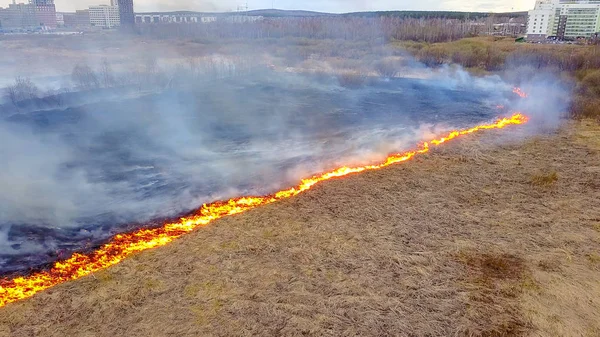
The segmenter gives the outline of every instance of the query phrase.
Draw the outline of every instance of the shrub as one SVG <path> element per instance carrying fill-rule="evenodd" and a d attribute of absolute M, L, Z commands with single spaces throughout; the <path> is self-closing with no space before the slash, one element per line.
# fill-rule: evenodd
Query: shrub
<path fill-rule="evenodd" d="M 39 94 L 39 89 L 29 78 L 17 77 L 14 84 L 6 88 L 7 94 L 12 103 L 16 106 L 21 102 L 28 100 L 37 98 Z"/>
<path fill-rule="evenodd" d="M 76 65 L 72 72 L 72 79 L 75 84 L 84 90 L 88 90 L 98 88 L 100 85 L 100 81 L 98 77 L 91 67 L 87 65 Z"/>
<path fill-rule="evenodd" d="M 446 50 L 441 46 L 434 45 L 430 45 L 421 49 L 418 53 L 417 57 L 421 62 L 430 67 L 439 66 L 447 62 L 448 56 L 447 50 Z"/>
<path fill-rule="evenodd" d="M 600 98 L 585 96 L 580 94 L 575 96 L 572 103 L 569 111 L 572 118 L 579 119 L 591 118 L 600 120 Z"/>
<path fill-rule="evenodd" d="M 571 117 L 576 119 L 589 118 L 594 118 L 600 120 L 600 70 L 589 70 L 585 71 L 579 71 L 576 75 L 580 80 L 577 86 L 574 99 L 571 106 L 570 113 Z"/>
<path fill-rule="evenodd" d="M 367 81 L 367 76 L 361 73 L 357 72 L 350 72 L 348 73 L 344 73 L 337 75 L 340 86 L 348 88 L 358 88 L 364 86 Z"/>
<path fill-rule="evenodd" d="M 600 97 L 600 70 L 595 70 L 588 73 L 582 80 L 580 84 L 583 90 L 587 91 L 591 96 L 595 96 Z"/>
<path fill-rule="evenodd" d="M 380 76 L 387 77 L 393 77 L 397 74 L 398 70 L 398 64 L 392 60 L 384 60 L 377 62 L 375 65 L 375 69 Z"/>

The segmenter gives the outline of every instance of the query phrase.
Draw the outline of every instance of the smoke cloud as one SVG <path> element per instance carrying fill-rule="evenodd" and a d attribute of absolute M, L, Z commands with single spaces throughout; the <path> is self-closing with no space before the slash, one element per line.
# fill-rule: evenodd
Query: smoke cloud
<path fill-rule="evenodd" d="M 154 58 L 138 55 L 145 62 L 133 71 L 114 63 L 113 73 L 101 73 L 102 61 L 89 59 L 99 83 L 111 76 L 116 85 L 91 89 L 67 75 L 50 83 L 38 79 L 37 86 L 44 87 L 59 83 L 71 83 L 68 92 L 48 94 L 41 98 L 15 104 L 5 97 L 0 113 L 0 272 L 22 269 L 24 260 L 15 257 L 29 256 L 35 264 L 63 250 L 71 250 L 106 239 L 115 233 L 149 222 L 179 215 L 192 211 L 204 203 L 242 195 L 261 195 L 296 184 L 301 178 L 344 165 L 357 165 L 381 160 L 390 153 L 405 150 L 446 130 L 486 122 L 510 110 L 522 110 L 551 127 L 556 127 L 565 108 L 564 86 L 541 75 L 522 83 L 531 99 L 521 99 L 512 93 L 513 86 L 500 76 L 474 77 L 457 66 L 431 70 L 412 60 L 403 62 L 405 68 L 392 78 L 344 73 L 336 64 L 323 64 L 318 72 L 271 63 L 278 57 L 254 51 L 251 60 L 219 55 L 176 62 L 170 56 Z M 7 84 L 13 79 L 1 78 Z"/>

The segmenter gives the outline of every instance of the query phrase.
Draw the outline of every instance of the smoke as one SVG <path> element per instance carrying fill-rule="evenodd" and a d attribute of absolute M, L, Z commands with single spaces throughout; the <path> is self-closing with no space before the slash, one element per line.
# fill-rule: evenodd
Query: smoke
<path fill-rule="evenodd" d="M 58 99 L 29 102 L 16 107 L 7 101 L 0 108 L 0 187 L 0 256 L 14 256 L 52 252 L 63 249 L 78 249 L 85 243 L 105 239 L 131 225 L 180 215 L 195 209 L 204 203 L 242 195 L 261 195 L 296 184 L 301 178 L 344 165 L 358 165 L 381 160 L 390 153 L 405 150 L 446 130 L 486 122 L 509 110 L 522 110 L 551 127 L 559 126 L 560 112 L 565 111 L 563 86 L 541 75 L 522 83 L 531 98 L 521 99 L 512 93 L 513 86 L 500 76 L 474 77 L 457 66 L 430 70 L 410 59 L 399 73 L 412 76 L 385 79 L 363 74 L 346 86 L 340 75 L 345 69 L 327 60 L 317 60 L 329 74 L 315 73 L 305 69 L 280 66 L 288 63 L 275 55 L 250 49 L 251 58 L 244 60 L 237 55 L 175 60 L 169 55 L 141 65 L 114 63 L 117 87 L 60 94 Z M 15 260 L 0 260 L 0 272 L 17 268 Z M 93 69 L 101 69 L 100 60 L 88 59 Z M 132 59 L 151 59 L 147 52 L 141 52 Z"/>
<path fill-rule="evenodd" d="M 523 91 L 527 93 L 528 97 L 516 102 L 515 109 L 521 111 L 526 112 L 531 119 L 532 123 L 530 123 L 529 128 L 533 128 L 531 132 L 550 132 L 556 130 L 564 121 L 572 101 L 572 94 L 574 86 L 573 82 L 567 79 L 563 79 L 556 74 L 544 72 L 538 72 L 530 77 L 520 79 L 519 84 Z"/>

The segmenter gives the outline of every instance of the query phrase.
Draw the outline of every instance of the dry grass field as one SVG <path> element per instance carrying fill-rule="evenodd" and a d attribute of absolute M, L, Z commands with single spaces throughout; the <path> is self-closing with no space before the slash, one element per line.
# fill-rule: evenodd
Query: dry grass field
<path fill-rule="evenodd" d="M 59 286 L 28 299 L 0 309 L 0 336 L 11 336 L 449 336 L 600 336 L 600 126 L 593 122 L 571 122 L 556 133 L 533 137 L 523 142 L 509 141 L 510 132 L 491 132 L 454 142 L 428 155 L 394 167 L 324 183 L 299 197 L 219 221 L 166 247 L 145 252 L 101 273 Z"/>

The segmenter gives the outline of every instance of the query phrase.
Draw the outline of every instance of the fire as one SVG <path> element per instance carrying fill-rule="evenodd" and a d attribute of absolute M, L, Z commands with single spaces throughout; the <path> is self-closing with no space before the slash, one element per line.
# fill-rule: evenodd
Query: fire
<path fill-rule="evenodd" d="M 528 96 L 528 94 L 521 89 L 522 88 L 516 87 L 513 89 L 513 93 L 514 93 L 522 98 L 527 98 Z"/>
<path fill-rule="evenodd" d="M 317 184 L 323 181 L 371 170 L 377 170 L 395 164 L 407 161 L 418 155 L 429 152 L 431 148 L 436 147 L 458 137 L 489 129 L 501 129 L 511 125 L 519 125 L 527 122 L 528 118 L 522 114 L 518 113 L 510 117 L 501 119 L 491 124 L 477 126 L 470 129 L 451 132 L 445 136 L 423 144 L 416 150 L 389 156 L 384 162 L 373 165 L 358 167 L 343 167 L 326 173 L 302 180 L 300 184 L 294 187 L 280 191 L 272 195 L 256 197 L 252 196 L 237 198 L 226 201 L 221 201 L 203 205 L 194 216 L 183 218 L 174 223 L 167 223 L 163 227 L 151 229 L 143 229 L 132 233 L 116 235 L 111 241 L 94 252 L 87 254 L 76 253 L 67 260 L 56 262 L 50 270 L 40 272 L 24 277 L 0 280 L 0 307 L 13 302 L 30 297 L 39 292 L 64 282 L 77 279 L 114 265 L 135 253 L 165 245 L 182 236 L 217 219 L 236 214 L 242 213 L 260 206 L 269 204 L 295 196 L 310 189 Z"/>

